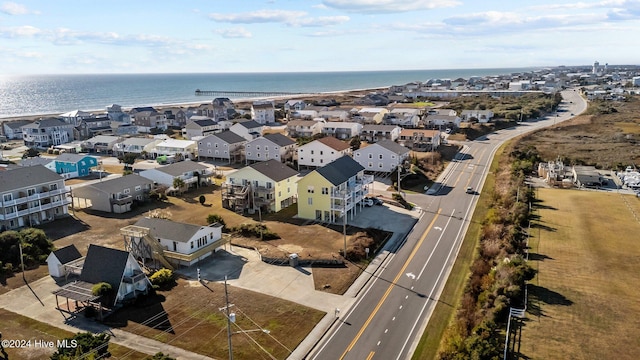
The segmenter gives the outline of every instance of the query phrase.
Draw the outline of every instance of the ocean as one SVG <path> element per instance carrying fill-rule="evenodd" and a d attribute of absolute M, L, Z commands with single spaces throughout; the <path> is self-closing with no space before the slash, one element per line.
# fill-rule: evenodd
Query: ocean
<path fill-rule="evenodd" d="M 50 75 L 0 76 L 0 118 L 64 113 L 75 110 L 94 111 L 101 111 L 111 104 L 118 104 L 126 108 L 141 106 L 152 106 L 206 102 L 211 101 L 212 97 L 194 95 L 196 89 L 222 91 L 315 93 L 386 87 L 393 85 L 400 85 L 415 81 L 425 81 L 431 79 L 451 79 L 514 73 L 532 71 L 538 68 L 504 68 L 500 69 L 468 69 L 344 72 L 266 73 L 136 74 Z"/>

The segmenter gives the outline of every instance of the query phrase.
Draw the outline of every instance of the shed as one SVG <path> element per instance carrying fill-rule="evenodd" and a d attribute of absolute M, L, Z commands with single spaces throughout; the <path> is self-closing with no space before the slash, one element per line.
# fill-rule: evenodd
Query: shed
<path fill-rule="evenodd" d="M 46 260 L 48 266 L 49 274 L 54 277 L 64 277 L 67 273 L 64 265 L 74 262 L 82 257 L 77 248 L 72 244 L 67 246 L 60 249 L 54 251 L 50 253 Z"/>

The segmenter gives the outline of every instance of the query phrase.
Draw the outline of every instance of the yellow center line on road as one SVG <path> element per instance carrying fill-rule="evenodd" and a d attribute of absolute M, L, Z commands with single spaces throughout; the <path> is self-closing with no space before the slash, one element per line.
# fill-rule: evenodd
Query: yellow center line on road
<path fill-rule="evenodd" d="M 373 352 L 372 350 L 366 359 L 367 360 L 371 360 L 374 354 L 375 354 L 374 350 Z"/>
<path fill-rule="evenodd" d="M 438 209 L 438 210 L 433 219 L 425 231 L 409 256 L 405 262 L 403 266 L 389 286 L 385 293 L 376 306 L 357 334 L 342 355 L 341 354 L 340 360 L 342 360 L 346 355 L 353 347 L 362 335 L 365 330 L 384 302 L 399 279 L 403 274 L 409 264 L 417 252 L 429 232 L 433 226 L 436 220 L 440 214 L 442 209 Z M 373 352 L 368 355 L 372 356 Z"/>

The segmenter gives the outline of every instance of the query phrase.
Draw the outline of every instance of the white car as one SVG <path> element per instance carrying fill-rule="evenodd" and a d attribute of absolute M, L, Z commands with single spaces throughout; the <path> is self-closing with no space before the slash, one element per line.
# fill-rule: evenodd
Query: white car
<path fill-rule="evenodd" d="M 374 205 L 374 201 L 373 200 L 369 198 L 366 198 L 362 200 L 364 205 L 364 206 L 369 207 L 373 206 Z"/>

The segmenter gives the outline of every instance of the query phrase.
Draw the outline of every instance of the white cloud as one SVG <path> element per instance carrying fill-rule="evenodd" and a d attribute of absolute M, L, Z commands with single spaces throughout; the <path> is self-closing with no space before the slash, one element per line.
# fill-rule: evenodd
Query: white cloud
<path fill-rule="evenodd" d="M 422 10 L 426 10 L 438 8 L 461 6 L 463 2 L 456 0 L 415 0 L 411 1 L 403 0 L 325 0 L 321 3 L 328 7 L 334 8 L 351 12 L 362 13 L 396 13 Z"/>
<path fill-rule="evenodd" d="M 343 23 L 349 21 L 349 16 L 337 16 L 309 17 L 307 12 L 301 11 L 277 10 L 259 10 L 251 12 L 228 14 L 214 13 L 210 14 L 209 18 L 218 22 L 247 24 L 266 23 L 280 23 L 294 27 L 317 27 L 334 25 Z"/>
<path fill-rule="evenodd" d="M 35 37 L 42 34 L 44 32 L 39 28 L 32 26 L 27 25 L 23 26 L 6 28 L 0 28 L 0 37 L 13 38 Z"/>
<path fill-rule="evenodd" d="M 235 28 L 221 29 L 215 30 L 215 32 L 225 38 L 251 38 L 252 36 L 251 32 L 242 27 L 237 27 Z"/>
<path fill-rule="evenodd" d="M 10 15 L 18 15 L 37 14 L 38 12 L 31 11 L 25 6 L 24 5 L 12 2 L 4 2 L 0 7 L 0 12 Z"/>

